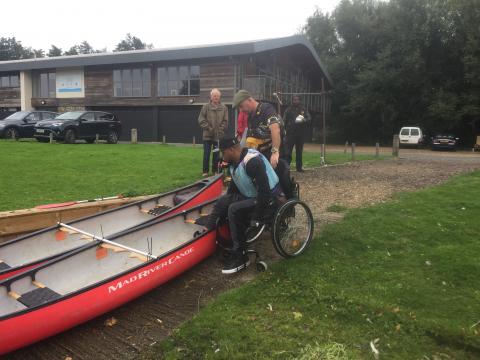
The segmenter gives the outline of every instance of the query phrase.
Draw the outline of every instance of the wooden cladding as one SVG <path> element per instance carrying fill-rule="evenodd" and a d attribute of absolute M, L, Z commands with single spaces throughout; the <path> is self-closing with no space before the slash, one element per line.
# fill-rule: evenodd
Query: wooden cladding
<path fill-rule="evenodd" d="M 120 66 L 96 67 L 85 68 L 85 99 L 44 99 L 49 105 L 60 106 L 65 103 L 74 104 L 81 103 L 87 106 L 97 106 L 101 105 L 118 106 L 129 106 L 176 105 L 185 105 L 193 103 L 205 103 L 209 101 L 210 92 L 212 88 L 219 88 L 223 95 L 226 102 L 230 102 L 234 92 L 234 65 L 226 63 L 210 63 L 206 64 L 200 64 L 200 95 L 170 96 L 157 97 L 157 68 L 161 66 L 149 64 L 138 64 L 137 67 L 150 67 L 152 80 L 152 96 L 148 97 L 115 97 L 113 86 L 113 70 L 123 68 Z M 41 99 L 32 99 L 32 105 L 39 103 Z"/>
<path fill-rule="evenodd" d="M 10 88 L 0 88 L 0 107 L 19 107 L 20 105 L 20 88 L 18 87 L 14 88 L 8 87 Z"/>

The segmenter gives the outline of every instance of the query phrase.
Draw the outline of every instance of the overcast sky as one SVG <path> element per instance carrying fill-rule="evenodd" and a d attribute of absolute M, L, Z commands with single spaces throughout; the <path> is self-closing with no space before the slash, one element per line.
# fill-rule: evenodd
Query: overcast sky
<path fill-rule="evenodd" d="M 106 1 L 98 0 L 51 0 L 37 1 L 16 0 L 10 1 L 3 8 L 0 24 L 0 37 L 15 37 L 26 46 L 48 50 L 52 43 L 66 51 L 71 46 L 86 40 L 96 49 L 107 48 L 110 52 L 115 46 L 128 32 L 157 47 L 173 47 L 258 39 L 288 36 L 297 33 L 308 16 L 312 14 L 317 6 L 324 12 L 331 12 L 340 0 L 293 0 L 273 1 L 251 0 L 221 1 L 129 0 Z"/>

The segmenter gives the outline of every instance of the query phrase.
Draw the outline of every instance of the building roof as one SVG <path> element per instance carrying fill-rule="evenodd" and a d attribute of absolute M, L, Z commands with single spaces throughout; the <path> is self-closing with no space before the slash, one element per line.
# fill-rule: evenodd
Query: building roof
<path fill-rule="evenodd" d="M 51 68 L 60 68 L 98 65 L 121 64 L 146 62 L 169 61 L 220 57 L 231 56 L 237 56 L 255 54 L 297 45 L 303 46 L 309 52 L 319 69 L 325 76 L 330 84 L 333 85 L 331 78 L 310 42 L 303 35 L 296 35 L 288 37 L 231 43 L 205 45 L 177 48 L 152 49 L 129 51 L 75 55 L 29 59 L 6 61 L 0 61 L 0 72 L 5 71 L 14 71 L 29 70 Z"/>

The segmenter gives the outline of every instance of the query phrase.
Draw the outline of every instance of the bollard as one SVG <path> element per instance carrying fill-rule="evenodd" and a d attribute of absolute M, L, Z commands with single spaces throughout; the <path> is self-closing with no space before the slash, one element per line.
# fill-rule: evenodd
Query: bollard
<path fill-rule="evenodd" d="M 325 157 L 325 144 L 321 144 L 321 166 L 324 166 L 326 164 Z"/>
<path fill-rule="evenodd" d="M 49 137 L 49 143 L 52 144 L 53 142 L 53 134 L 54 133 L 50 132 Z"/>
<path fill-rule="evenodd" d="M 352 161 L 355 161 L 355 151 L 356 145 L 357 144 L 353 143 L 351 145 L 351 153 Z"/>
<path fill-rule="evenodd" d="M 167 136 L 163 135 L 162 140 L 162 144 L 166 144 L 166 137 Z"/>
<path fill-rule="evenodd" d="M 195 147 L 196 143 L 196 137 L 194 136 L 193 135 L 192 146 Z"/>
<path fill-rule="evenodd" d="M 98 144 L 99 142 L 99 134 L 96 134 L 95 139 L 95 144 Z"/>
<path fill-rule="evenodd" d="M 392 155 L 397 158 L 398 158 L 399 154 L 399 148 L 400 144 L 399 139 L 399 135 L 397 134 L 393 136 L 393 140 Z"/>
<path fill-rule="evenodd" d="M 348 142 L 348 141 L 345 142 L 344 153 L 345 155 L 347 152 Z"/>
<path fill-rule="evenodd" d="M 138 141 L 138 133 L 136 128 L 132 128 L 131 131 L 131 142 L 132 144 L 136 144 Z"/>
<path fill-rule="evenodd" d="M 375 158 L 378 159 L 379 157 L 379 144 L 377 141 L 376 145 L 375 154 Z"/>

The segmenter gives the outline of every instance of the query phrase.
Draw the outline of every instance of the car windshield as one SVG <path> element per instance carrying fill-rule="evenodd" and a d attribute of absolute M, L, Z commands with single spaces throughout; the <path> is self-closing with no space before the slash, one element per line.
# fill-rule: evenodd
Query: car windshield
<path fill-rule="evenodd" d="M 16 113 L 12 114 L 3 120 L 20 120 L 24 118 L 25 116 L 29 114 L 29 112 L 21 111 L 17 112 L 14 112 Z"/>
<path fill-rule="evenodd" d="M 55 120 L 74 120 L 79 118 L 84 112 L 80 111 L 74 111 L 72 112 L 67 112 L 60 115 L 55 118 Z"/>

